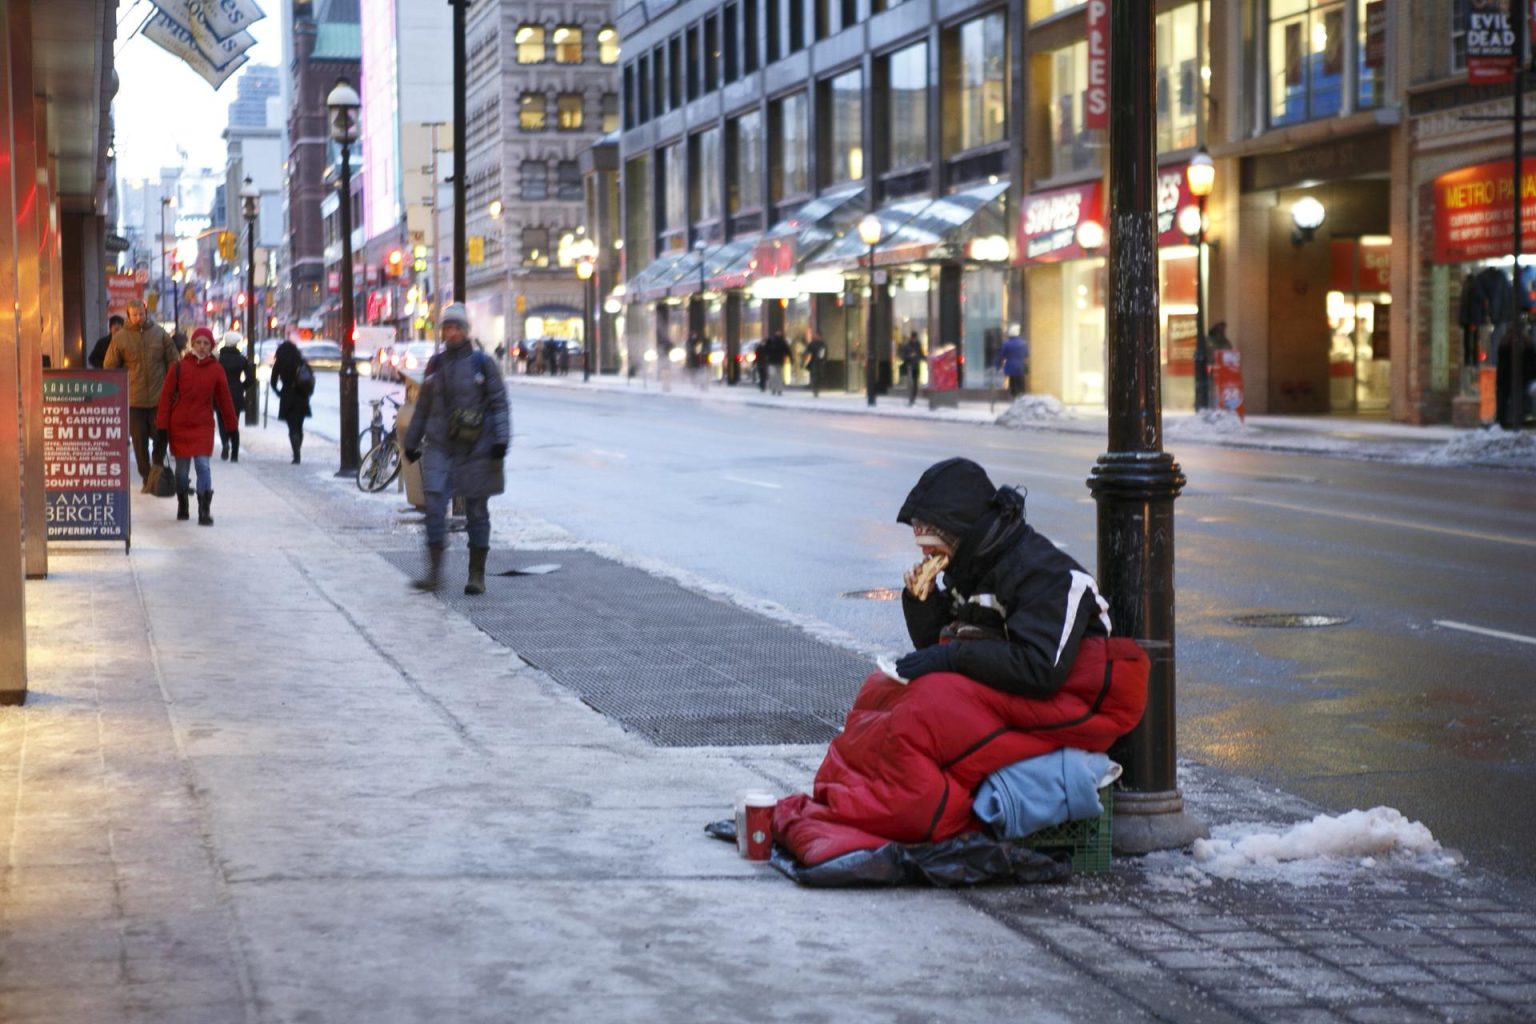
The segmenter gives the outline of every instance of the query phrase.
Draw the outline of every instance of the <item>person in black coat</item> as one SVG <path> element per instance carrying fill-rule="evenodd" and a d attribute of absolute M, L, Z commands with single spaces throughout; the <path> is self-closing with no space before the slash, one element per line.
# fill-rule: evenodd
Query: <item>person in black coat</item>
<path fill-rule="evenodd" d="M 117 330 L 125 324 L 124 318 L 120 315 L 114 314 L 109 319 L 109 333 L 96 341 L 88 358 L 89 367 L 98 369 L 103 368 L 105 357 Z"/>
<path fill-rule="evenodd" d="M 217 358 L 226 375 L 228 385 L 235 409 L 237 421 L 244 416 L 246 405 L 246 389 L 253 377 L 249 361 L 238 349 L 243 339 L 238 331 L 227 331 Z M 238 462 L 239 448 L 239 422 L 226 424 L 221 419 L 218 424 L 221 443 L 221 460 Z"/>
<path fill-rule="evenodd" d="M 300 464 L 300 454 L 303 441 L 303 421 L 311 415 L 310 392 L 298 385 L 299 367 L 306 362 L 296 344 L 286 339 L 274 352 L 274 364 L 270 385 L 280 398 L 278 418 L 287 423 L 292 454 L 292 464 Z"/>
<path fill-rule="evenodd" d="M 1532 405 L 1530 391 L 1531 385 L 1536 379 L 1536 348 L 1527 332 L 1507 329 L 1497 346 L 1495 374 L 1496 400 L 1495 422 L 1509 430 L 1518 429 L 1530 414 Z M 1518 333 L 1521 339 L 1521 381 L 1518 389 L 1522 404 L 1518 415 L 1513 415 L 1510 406 L 1510 380 L 1513 369 L 1513 348 L 1510 337 Z"/>
<path fill-rule="evenodd" d="M 1067 679 L 1083 638 L 1110 636 L 1108 607 L 1089 572 L 1025 522 L 1023 497 L 1013 487 L 994 487 L 982 466 L 965 458 L 951 458 L 926 469 L 901 508 L 896 520 L 911 527 L 926 560 L 908 572 L 901 604 L 915 650 L 896 661 L 897 672 L 906 680 L 939 671 L 956 672 L 1000 691 L 1038 699 L 1052 696 Z M 921 584 L 919 570 L 933 558 L 944 560 L 942 583 L 929 588 Z"/>

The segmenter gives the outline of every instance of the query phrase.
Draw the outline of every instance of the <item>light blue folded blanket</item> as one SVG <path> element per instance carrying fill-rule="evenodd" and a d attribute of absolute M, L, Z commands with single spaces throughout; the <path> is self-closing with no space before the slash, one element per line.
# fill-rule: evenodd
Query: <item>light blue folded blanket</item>
<path fill-rule="evenodd" d="M 1061 749 L 1046 754 L 1016 762 L 989 775 L 978 788 L 973 804 L 974 812 L 998 839 L 1021 839 L 1041 829 L 1069 821 L 1098 817 L 1103 811 L 1097 792 L 1100 781 L 1110 771 L 1111 761 L 1106 754 L 1070 749 Z"/>

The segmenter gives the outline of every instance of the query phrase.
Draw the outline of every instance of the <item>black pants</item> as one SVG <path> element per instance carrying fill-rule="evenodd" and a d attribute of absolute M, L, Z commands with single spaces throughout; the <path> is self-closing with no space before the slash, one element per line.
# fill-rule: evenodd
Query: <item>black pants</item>
<path fill-rule="evenodd" d="M 1007 385 L 1010 396 L 1016 398 L 1022 394 L 1024 389 L 1024 379 L 1022 374 L 1011 374 L 1007 376 Z"/>
<path fill-rule="evenodd" d="M 155 424 L 157 407 L 129 407 L 129 426 L 137 470 L 142 480 L 147 477 L 151 463 L 156 464 L 163 464 L 165 455 L 165 443 L 158 439 Z"/>
<path fill-rule="evenodd" d="M 822 366 L 820 362 L 811 362 L 808 368 L 811 388 L 814 396 L 818 396 L 821 389 Z"/>

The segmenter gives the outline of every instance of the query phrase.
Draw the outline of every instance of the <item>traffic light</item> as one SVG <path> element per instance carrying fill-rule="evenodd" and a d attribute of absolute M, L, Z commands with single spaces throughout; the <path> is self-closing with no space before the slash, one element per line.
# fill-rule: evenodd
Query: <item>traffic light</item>
<path fill-rule="evenodd" d="M 221 258 L 227 262 L 231 261 L 235 258 L 236 248 L 236 235 L 233 231 L 224 230 L 219 233 L 218 240 L 218 251 Z"/>
<path fill-rule="evenodd" d="M 418 245 L 413 247 L 413 257 L 412 268 L 414 272 L 419 273 L 425 272 L 427 268 L 427 248 L 423 245 Z"/>
<path fill-rule="evenodd" d="M 402 250 L 397 248 L 390 251 L 388 255 L 386 266 L 386 273 L 390 276 L 395 277 L 399 277 L 402 273 L 404 262 L 404 254 Z"/>

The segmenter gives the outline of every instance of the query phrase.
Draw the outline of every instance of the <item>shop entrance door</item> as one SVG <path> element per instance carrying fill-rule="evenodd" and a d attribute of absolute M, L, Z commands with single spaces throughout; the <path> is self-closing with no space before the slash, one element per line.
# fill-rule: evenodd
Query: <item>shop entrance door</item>
<path fill-rule="evenodd" d="M 1358 238 L 1336 238 L 1332 241 L 1330 290 L 1326 297 L 1330 338 L 1329 361 L 1329 410 L 1335 413 L 1377 413 L 1388 409 L 1390 396 L 1390 236 L 1363 235 Z"/>

